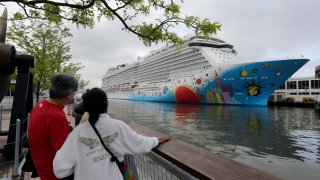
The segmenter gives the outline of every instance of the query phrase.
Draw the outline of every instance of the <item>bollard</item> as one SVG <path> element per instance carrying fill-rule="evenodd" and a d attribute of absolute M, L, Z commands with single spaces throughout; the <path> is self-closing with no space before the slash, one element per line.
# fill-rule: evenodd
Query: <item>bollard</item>
<path fill-rule="evenodd" d="M 18 179 L 19 175 L 18 174 L 19 158 L 19 154 L 20 142 L 20 125 L 21 127 L 20 119 L 17 119 L 16 124 L 16 132 L 15 143 L 15 147 L 14 164 L 12 178 L 14 179 Z"/>

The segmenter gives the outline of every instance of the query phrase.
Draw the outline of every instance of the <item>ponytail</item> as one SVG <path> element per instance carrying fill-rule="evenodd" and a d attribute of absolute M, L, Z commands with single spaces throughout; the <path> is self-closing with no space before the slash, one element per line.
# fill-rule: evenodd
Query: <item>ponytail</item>
<path fill-rule="evenodd" d="M 102 90 L 98 88 L 94 88 L 84 94 L 83 99 L 84 106 L 84 110 L 88 112 L 89 114 L 89 122 L 93 125 L 97 122 L 99 118 L 99 114 L 105 113 L 107 108 L 108 103 L 106 93 Z"/>
<path fill-rule="evenodd" d="M 91 122 L 89 123 L 93 125 L 98 121 L 99 115 L 99 114 L 87 112 L 89 113 L 89 120 L 87 121 Z"/>

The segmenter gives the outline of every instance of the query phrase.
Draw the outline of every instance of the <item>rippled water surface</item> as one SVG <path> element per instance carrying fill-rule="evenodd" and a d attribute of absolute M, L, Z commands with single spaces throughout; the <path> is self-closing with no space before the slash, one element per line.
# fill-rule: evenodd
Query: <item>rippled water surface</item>
<path fill-rule="evenodd" d="M 229 106 L 202 105 L 165 103 L 119 100 L 110 100 L 109 105 L 109 113 L 121 119 L 132 121 L 136 123 L 172 136 L 186 142 L 190 143 L 240 162 L 274 174 L 287 179 L 320 179 L 320 114 L 315 114 L 314 109 L 304 108 L 270 107 Z"/>

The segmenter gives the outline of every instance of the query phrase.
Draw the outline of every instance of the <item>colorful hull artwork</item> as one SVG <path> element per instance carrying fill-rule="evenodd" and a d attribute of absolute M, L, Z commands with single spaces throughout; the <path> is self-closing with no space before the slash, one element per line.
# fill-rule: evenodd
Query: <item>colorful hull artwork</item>
<path fill-rule="evenodd" d="M 287 60 L 278 60 L 261 62 L 257 62 L 229 65 L 208 69 L 198 73 L 191 73 L 184 77 L 170 77 L 167 82 L 153 84 L 159 88 L 159 90 L 148 91 L 141 87 L 133 88 L 130 92 L 123 93 L 119 91 L 117 92 L 107 92 L 109 98 L 126 99 L 132 100 L 166 102 L 189 103 L 214 104 L 243 105 L 267 105 L 268 97 L 299 69 L 309 61 L 308 59 L 291 59 Z"/>

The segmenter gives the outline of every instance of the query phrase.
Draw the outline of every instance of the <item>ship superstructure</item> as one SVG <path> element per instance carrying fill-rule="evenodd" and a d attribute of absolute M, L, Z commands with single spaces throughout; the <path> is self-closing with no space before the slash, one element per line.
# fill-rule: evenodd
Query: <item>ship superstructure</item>
<path fill-rule="evenodd" d="M 118 65 L 117 67 L 110 68 L 103 79 L 102 87 L 107 93 L 109 98 L 154 101 L 193 103 L 231 104 L 266 105 L 268 96 L 276 89 L 287 79 L 307 62 L 309 59 L 287 59 L 261 62 L 241 63 L 237 63 L 237 59 L 236 52 L 231 45 L 216 37 L 205 38 L 201 36 L 194 36 L 188 38 L 183 46 L 179 49 L 173 46 L 169 46 L 152 52 L 144 58 L 139 57 L 135 63 Z"/>

